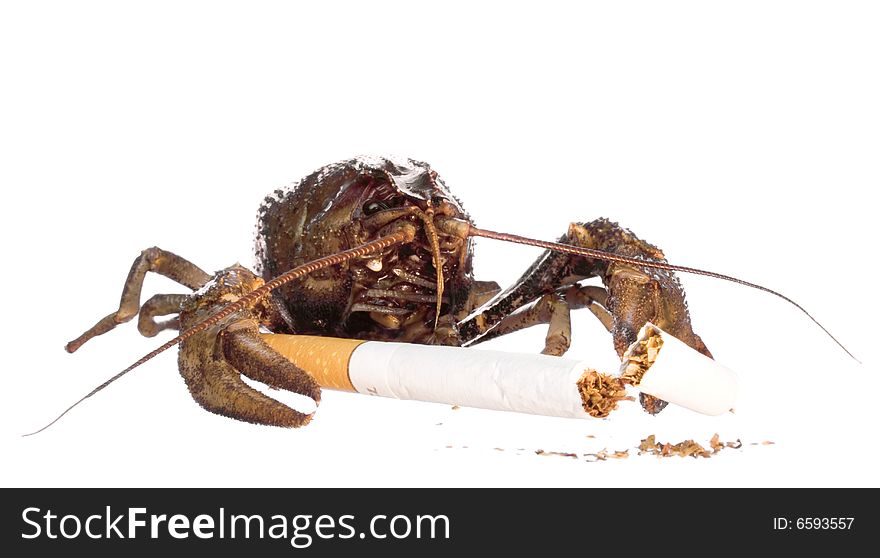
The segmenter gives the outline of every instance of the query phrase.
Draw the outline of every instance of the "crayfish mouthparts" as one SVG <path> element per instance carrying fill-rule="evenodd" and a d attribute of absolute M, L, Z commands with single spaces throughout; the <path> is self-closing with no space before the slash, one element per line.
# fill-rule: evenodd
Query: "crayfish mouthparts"
<path fill-rule="evenodd" d="M 416 206 L 408 206 L 398 209 L 388 209 L 371 218 L 388 224 L 380 230 L 380 234 L 386 234 L 392 230 L 406 226 L 412 227 L 413 237 L 416 232 L 412 222 L 404 218 L 408 216 L 421 222 L 424 233 L 424 240 L 428 243 L 425 247 L 430 254 L 434 269 L 435 296 L 434 329 L 436 329 L 442 312 L 444 286 L 446 282 L 444 268 L 447 262 L 443 252 L 454 255 L 461 251 L 471 226 L 467 220 L 455 218 L 459 211 L 446 201 L 442 201 L 435 207 L 429 199 L 426 210 Z M 376 272 L 382 271 L 383 265 L 381 258 L 374 258 L 367 262 L 367 267 Z M 440 234 L 453 238 L 441 243 Z"/>
<path fill-rule="evenodd" d="M 435 227 L 436 215 L 432 207 L 425 211 L 412 205 L 398 210 L 394 209 L 384 211 L 395 218 L 376 231 L 377 238 L 402 233 L 407 237 L 402 248 L 368 255 L 362 258 L 363 269 L 354 271 L 357 277 L 354 303 L 349 310 L 353 312 L 368 312 L 373 320 L 389 330 L 400 330 L 403 326 L 413 324 L 421 320 L 427 314 L 420 309 L 421 305 L 430 304 L 434 306 L 433 328 L 436 329 L 442 313 L 442 306 L 451 300 L 444 294 L 447 274 L 454 275 L 457 270 L 458 255 L 464 246 L 462 240 L 456 237 L 450 238 Z"/>

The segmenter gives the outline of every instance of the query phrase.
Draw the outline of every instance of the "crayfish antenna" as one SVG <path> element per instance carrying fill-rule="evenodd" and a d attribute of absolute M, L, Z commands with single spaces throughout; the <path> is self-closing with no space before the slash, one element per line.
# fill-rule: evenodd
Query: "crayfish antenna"
<path fill-rule="evenodd" d="M 857 363 L 862 364 L 838 339 L 803 307 L 788 297 L 772 289 L 731 276 L 691 267 L 670 264 L 662 262 L 629 257 L 600 250 L 572 245 L 538 240 L 507 233 L 501 233 L 478 228 L 471 225 L 468 230 L 468 235 L 527 245 L 606 261 L 624 263 L 638 266 L 705 276 L 735 283 L 771 294 L 782 299 L 800 310 Z"/>

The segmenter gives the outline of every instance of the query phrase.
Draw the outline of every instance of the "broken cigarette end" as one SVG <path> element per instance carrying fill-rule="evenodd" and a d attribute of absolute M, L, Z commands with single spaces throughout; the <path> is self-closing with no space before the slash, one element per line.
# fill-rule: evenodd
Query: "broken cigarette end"
<path fill-rule="evenodd" d="M 640 331 L 637 340 L 624 353 L 620 371 L 621 380 L 638 388 L 649 403 L 661 400 L 676 404 L 700 413 L 717 416 L 730 411 L 734 406 L 737 389 L 737 382 L 735 373 L 723 365 L 695 350 L 680 340 L 650 323 L 646 323 Z M 649 404 L 645 409 L 652 412 Z"/>
<path fill-rule="evenodd" d="M 598 372 L 593 369 L 587 369 L 576 383 L 581 397 L 584 410 L 593 418 L 607 418 L 612 411 L 618 408 L 618 402 L 624 400 L 635 400 L 626 394 L 625 383 L 622 379 Z"/>
<path fill-rule="evenodd" d="M 624 354 L 621 369 L 621 377 L 626 383 L 637 387 L 646 373 L 655 362 L 663 345 L 662 330 L 647 322 L 642 329 L 637 340 L 627 350 Z"/>

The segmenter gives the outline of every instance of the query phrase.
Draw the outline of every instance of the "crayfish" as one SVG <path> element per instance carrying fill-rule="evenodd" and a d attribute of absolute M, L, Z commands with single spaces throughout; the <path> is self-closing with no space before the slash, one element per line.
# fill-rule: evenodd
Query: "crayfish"
<path fill-rule="evenodd" d="M 693 330 L 684 292 L 674 272 L 696 273 L 733 281 L 786 297 L 763 287 L 721 274 L 669 264 L 661 250 L 607 219 L 571 224 L 557 242 L 544 242 L 478 228 L 438 174 L 424 162 L 378 157 L 361 157 L 323 167 L 287 189 L 278 189 L 260 205 L 256 234 L 256 273 L 237 264 L 212 275 L 180 256 L 155 247 L 143 251 L 134 262 L 125 282 L 119 307 L 65 347 L 71 353 L 90 340 L 137 316 L 139 332 L 149 337 L 171 328 L 182 333 L 88 394 L 84 399 L 153 356 L 179 343 L 179 369 L 194 399 L 208 411 L 253 423 L 289 427 L 305 426 L 313 416 L 294 410 L 244 383 L 240 375 L 320 401 L 321 388 L 314 379 L 260 340 L 261 328 L 275 333 L 304 334 L 384 341 L 467 346 L 538 324 L 548 324 L 544 354 L 563 355 L 571 343 L 570 310 L 587 308 L 610 332 L 615 351 L 621 356 L 648 320 L 711 358 L 710 350 Z M 476 279 L 473 274 L 473 238 L 477 235 L 547 248 L 514 284 L 502 290 L 496 282 Z M 140 305 L 141 285 L 147 272 L 159 273 L 193 290 L 190 294 L 158 294 Z M 666 403 L 642 393 L 641 404 L 650 413 L 660 412 Z M 598 276 L 604 286 L 582 285 L 582 281 Z M 174 315 L 160 322 L 156 317 Z"/>

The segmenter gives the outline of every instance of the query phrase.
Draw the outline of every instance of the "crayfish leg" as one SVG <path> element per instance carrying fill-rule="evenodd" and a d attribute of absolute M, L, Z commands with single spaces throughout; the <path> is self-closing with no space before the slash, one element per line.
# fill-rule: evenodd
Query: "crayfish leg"
<path fill-rule="evenodd" d="M 156 317 L 179 313 L 181 305 L 187 298 L 188 295 L 178 294 L 157 294 L 152 297 L 143 304 L 138 315 L 138 329 L 141 334 L 146 337 L 153 337 L 163 330 L 170 329 L 176 330 L 180 329 L 179 317 L 176 317 L 162 321 L 156 321 Z"/>
<path fill-rule="evenodd" d="M 106 316 L 77 338 L 66 345 L 65 349 L 71 353 L 75 351 L 90 339 L 108 332 L 117 326 L 130 320 L 139 313 L 141 292 L 145 276 L 150 271 L 167 277 L 194 290 L 199 289 L 210 280 L 211 276 L 194 264 L 175 254 L 156 247 L 145 249 L 134 261 L 124 284 L 118 310 Z M 165 315 L 172 312 L 165 312 L 167 305 L 163 305 L 154 315 Z M 148 331 L 152 331 L 147 324 Z"/>

